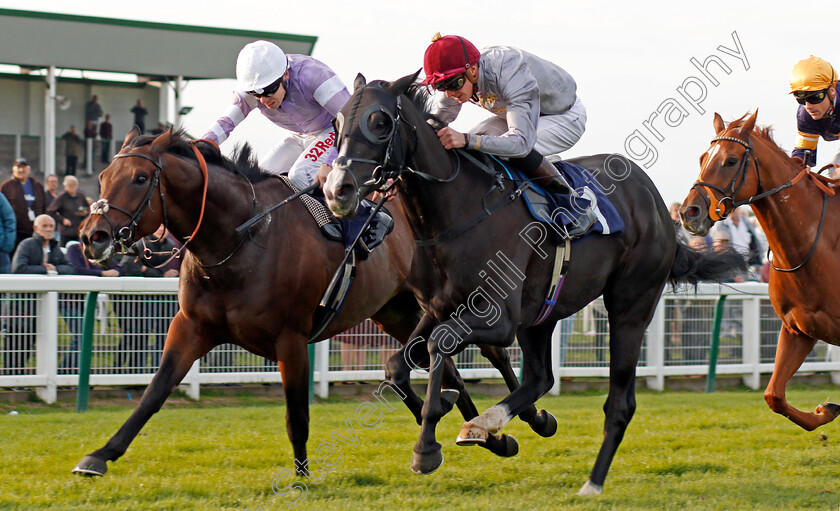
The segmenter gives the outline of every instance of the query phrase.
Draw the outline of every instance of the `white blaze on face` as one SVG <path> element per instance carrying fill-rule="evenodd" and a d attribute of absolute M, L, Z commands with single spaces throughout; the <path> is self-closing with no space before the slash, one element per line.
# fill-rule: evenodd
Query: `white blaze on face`
<path fill-rule="evenodd" d="M 705 166 L 701 170 L 701 177 L 705 171 L 710 163 L 714 158 L 720 149 L 720 145 L 716 143 L 708 149 L 706 153 L 707 157 Z M 698 179 L 701 180 L 703 179 Z"/>

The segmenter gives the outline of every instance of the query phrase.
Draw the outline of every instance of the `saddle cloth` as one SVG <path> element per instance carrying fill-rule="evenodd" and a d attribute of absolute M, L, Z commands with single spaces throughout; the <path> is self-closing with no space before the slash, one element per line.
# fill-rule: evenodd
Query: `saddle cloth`
<path fill-rule="evenodd" d="M 369 200 L 363 198 L 355 217 L 347 220 L 335 218 L 327 208 L 323 196 L 300 195 L 301 200 L 314 219 L 324 235 L 330 240 L 342 242 L 346 249 L 350 247 L 358 235 L 374 206 Z M 373 249 L 384 241 L 386 235 L 393 230 L 394 221 L 387 209 L 382 207 L 360 238 L 359 244 L 355 247 L 357 254 L 364 259 Z M 284 174 L 279 178 L 295 192 L 299 191 Z"/>
<path fill-rule="evenodd" d="M 598 219 L 585 235 L 572 241 L 576 242 L 596 234 L 606 235 L 623 233 L 625 227 L 624 222 L 613 204 L 611 203 L 592 173 L 583 167 L 565 161 L 555 155 L 546 158 L 566 177 L 568 182 L 580 195 L 576 198 L 568 195 L 550 194 L 534 181 L 523 195 L 529 211 L 535 220 L 545 223 L 552 223 L 566 225 L 579 217 L 590 204 Z M 523 181 L 528 179 L 519 171 L 503 163 L 506 174 L 514 181 Z"/>

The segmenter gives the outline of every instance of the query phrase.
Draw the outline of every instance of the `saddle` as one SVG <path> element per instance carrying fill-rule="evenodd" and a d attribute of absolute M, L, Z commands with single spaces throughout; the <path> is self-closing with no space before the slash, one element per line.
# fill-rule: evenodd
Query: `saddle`
<path fill-rule="evenodd" d="M 321 195 L 316 196 L 303 194 L 300 198 L 326 238 L 333 241 L 341 242 L 347 250 L 357 237 L 374 206 L 372 202 L 366 199 L 361 200 L 357 214 L 354 218 L 347 220 L 335 218 L 326 207 L 325 198 Z M 372 250 L 383 242 L 386 236 L 393 230 L 394 224 L 393 218 L 386 208 L 382 207 L 359 238 L 359 243 L 353 248 L 361 260 L 365 260 Z M 294 191 L 299 191 L 284 174 L 279 178 Z"/>

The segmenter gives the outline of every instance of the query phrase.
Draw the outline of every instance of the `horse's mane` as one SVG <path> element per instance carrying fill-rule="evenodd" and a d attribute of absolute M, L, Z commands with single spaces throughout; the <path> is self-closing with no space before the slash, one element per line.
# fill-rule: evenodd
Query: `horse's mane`
<path fill-rule="evenodd" d="M 246 143 L 234 150 L 233 158 L 229 158 L 223 155 L 216 145 L 201 142 L 197 146 L 208 165 L 215 165 L 235 175 L 240 174 L 253 183 L 272 177 L 260 169 L 253 155 L 252 147 Z M 191 139 L 185 134 L 184 130 L 177 130 L 171 134 L 170 143 L 166 149 L 167 153 L 195 161 L 195 154 L 190 143 Z M 139 135 L 131 140 L 127 148 L 128 150 L 147 145 L 156 139 L 158 135 Z"/>
<path fill-rule="evenodd" d="M 433 100 L 433 95 L 429 93 L 428 88 L 420 83 L 417 82 L 410 85 L 404 95 L 406 95 L 422 115 L 424 120 L 428 122 L 434 129 L 439 129 L 447 125 L 431 112 Z"/>
<path fill-rule="evenodd" d="M 790 156 L 787 152 L 777 145 L 773 138 L 773 130 L 772 126 L 757 126 L 752 130 L 751 135 L 764 141 L 774 153 L 784 160 L 788 161 L 800 170 L 806 167 L 804 163 L 800 158 Z M 737 128 L 743 125 L 748 114 L 731 122 L 727 127 L 727 129 Z"/>

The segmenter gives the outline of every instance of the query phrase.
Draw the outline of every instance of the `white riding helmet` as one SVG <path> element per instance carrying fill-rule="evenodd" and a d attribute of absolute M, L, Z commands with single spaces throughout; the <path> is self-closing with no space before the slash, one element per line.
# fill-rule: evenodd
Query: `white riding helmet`
<path fill-rule="evenodd" d="M 261 40 L 247 44 L 239 53 L 236 65 L 236 73 L 239 89 L 244 92 L 256 91 L 258 93 L 284 75 L 288 68 L 288 61 L 284 52 L 276 45 L 267 41 Z"/>

